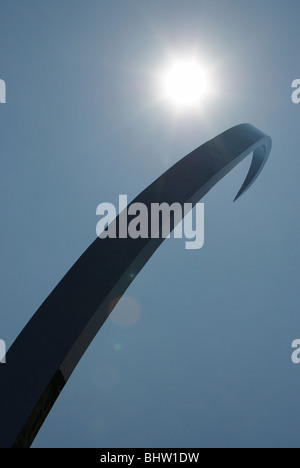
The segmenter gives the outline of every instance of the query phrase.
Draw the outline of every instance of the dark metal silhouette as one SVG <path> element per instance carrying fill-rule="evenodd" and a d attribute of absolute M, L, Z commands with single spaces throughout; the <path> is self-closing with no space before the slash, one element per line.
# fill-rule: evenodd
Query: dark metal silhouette
<path fill-rule="evenodd" d="M 41 306 L 20 334 L 7 353 L 7 363 L 0 366 L 0 447 L 30 447 L 46 417 L 80 359 L 118 301 L 145 264 L 164 240 L 161 236 L 156 239 L 97 239 L 78 260 Z M 195 150 L 177 163 L 140 194 L 132 203 L 138 202 L 146 204 L 149 209 L 152 203 L 189 203 L 196 204 L 213 186 L 249 154 L 253 152 L 253 160 L 247 177 L 236 198 L 246 191 L 258 176 L 266 161 L 271 149 L 271 139 L 259 130 L 247 123 L 230 129 Z"/>

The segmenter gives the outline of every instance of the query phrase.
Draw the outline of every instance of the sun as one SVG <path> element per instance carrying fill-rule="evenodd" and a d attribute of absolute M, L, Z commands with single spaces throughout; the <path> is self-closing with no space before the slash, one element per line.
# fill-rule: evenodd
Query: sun
<path fill-rule="evenodd" d="M 204 67 L 199 64 L 196 60 L 181 60 L 183 61 L 178 61 L 169 66 L 163 75 L 163 85 L 165 97 L 173 104 L 180 107 L 191 107 L 196 106 L 201 103 L 201 102 L 208 92 L 208 77 Z"/>

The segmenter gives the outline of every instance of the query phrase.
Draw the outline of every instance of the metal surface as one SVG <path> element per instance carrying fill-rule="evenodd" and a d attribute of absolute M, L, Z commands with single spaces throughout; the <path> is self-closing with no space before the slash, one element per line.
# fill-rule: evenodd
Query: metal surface
<path fill-rule="evenodd" d="M 156 239 L 97 239 L 78 260 L 41 306 L 20 334 L 7 353 L 7 363 L 0 366 L 0 447 L 26 447 L 30 446 L 55 401 L 80 359 L 118 301 L 145 264 L 163 241 L 163 237 Z M 137 197 L 132 203 L 141 202 L 150 207 L 151 203 L 196 203 L 221 179 L 249 154 L 253 152 L 253 159 L 249 173 L 236 198 L 246 191 L 258 176 L 268 157 L 271 147 L 271 139 L 256 128 L 248 124 L 243 124 L 230 129 L 192 152 L 167 171 Z"/>

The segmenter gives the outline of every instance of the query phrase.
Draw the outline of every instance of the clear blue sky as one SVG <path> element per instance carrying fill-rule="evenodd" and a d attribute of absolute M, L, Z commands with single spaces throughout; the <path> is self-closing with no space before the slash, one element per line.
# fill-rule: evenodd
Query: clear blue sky
<path fill-rule="evenodd" d="M 273 148 L 268 164 L 251 190 L 235 204 L 231 203 L 244 178 L 250 159 L 223 180 L 206 198 L 205 248 L 198 251 L 186 251 L 183 240 L 166 241 L 131 286 L 124 300 L 90 346 L 55 405 L 34 443 L 34 447 L 248 447 L 299 446 L 300 392 L 300 368 L 291 363 L 291 342 L 300 336 L 299 299 L 299 137 L 300 107 L 291 102 L 291 82 L 299 77 L 300 0 L 256 0 L 249 2 L 234 0 L 97 0 L 45 0 L 0 0 L 0 78 L 7 82 L 7 104 L 0 106 L 1 155 L 0 170 L 1 261 L 0 266 L 0 337 L 10 345 L 48 294 L 96 236 L 96 206 L 102 202 L 117 202 L 119 193 L 133 197 L 185 154 L 229 127 L 244 122 L 252 123 L 273 138 Z M 188 54 L 194 50 L 212 70 L 215 93 L 196 110 L 179 114 L 159 100 L 154 77 L 173 54 Z M 132 327 L 119 326 L 118 313 L 125 315 L 135 309 L 139 319 Z"/>

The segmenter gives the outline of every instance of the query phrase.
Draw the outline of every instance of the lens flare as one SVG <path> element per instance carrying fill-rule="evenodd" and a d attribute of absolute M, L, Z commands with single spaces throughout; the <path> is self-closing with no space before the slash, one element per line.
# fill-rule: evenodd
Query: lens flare
<path fill-rule="evenodd" d="M 141 308 L 136 300 L 128 296 L 124 296 L 121 300 L 116 308 L 111 312 L 110 319 L 114 324 L 120 327 L 125 328 L 129 328 L 136 324 L 139 320 L 141 315 Z M 117 298 L 116 300 L 112 301 L 111 308 L 118 302 Z"/>
<path fill-rule="evenodd" d="M 173 104 L 180 106 L 186 106 L 190 107 L 199 104 L 208 91 L 208 78 L 204 67 L 195 61 L 191 60 L 184 61 L 179 61 L 175 63 L 165 72 L 163 82 L 165 95 Z"/>

